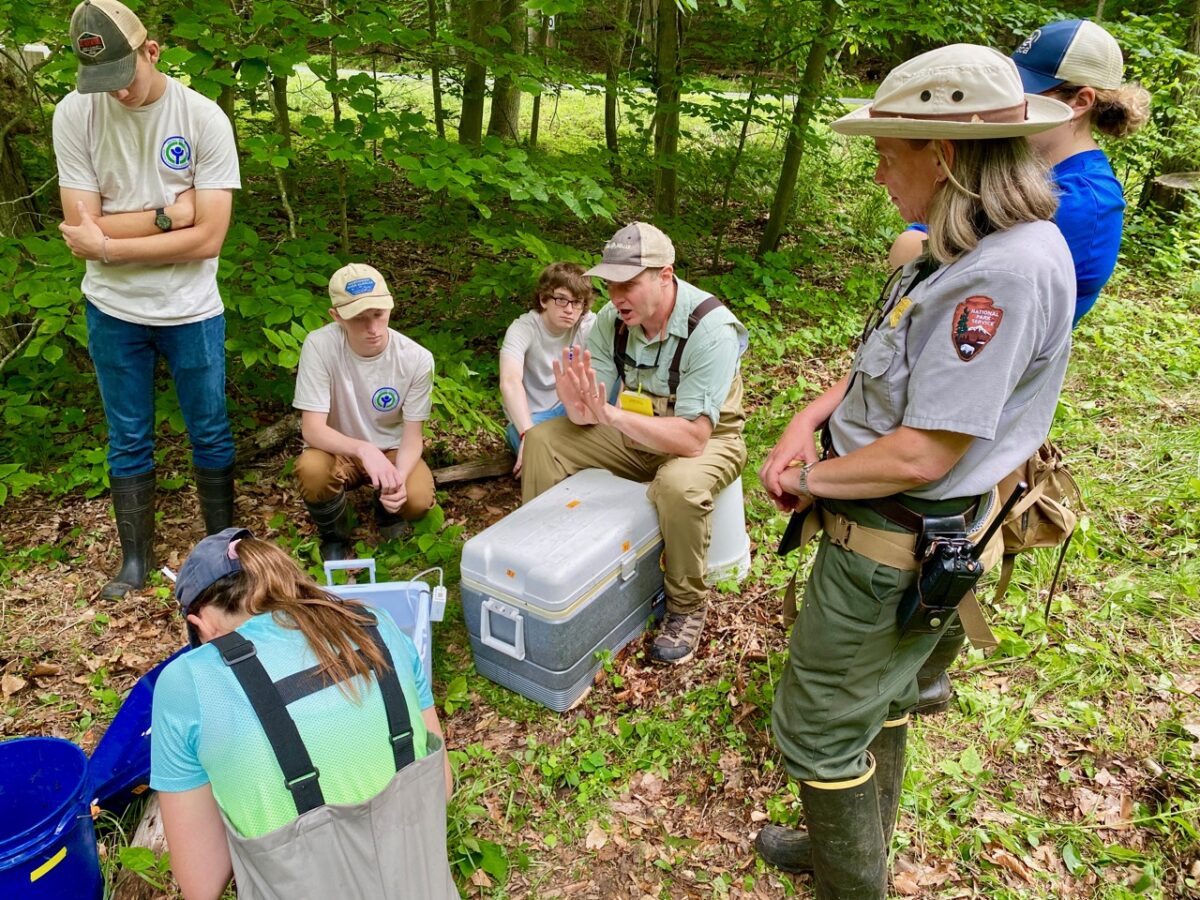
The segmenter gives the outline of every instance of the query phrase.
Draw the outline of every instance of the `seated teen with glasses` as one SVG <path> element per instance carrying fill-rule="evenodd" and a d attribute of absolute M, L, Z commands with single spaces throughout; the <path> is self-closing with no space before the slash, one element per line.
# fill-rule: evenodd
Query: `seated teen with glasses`
<path fill-rule="evenodd" d="M 561 357 L 564 350 L 576 344 L 585 346 L 596 316 L 591 310 L 593 288 L 581 265 L 559 261 L 548 266 L 540 273 L 530 309 L 511 323 L 507 330 L 500 353 L 500 386 L 504 407 L 509 420 L 506 432 L 510 444 L 517 457 L 513 472 L 519 476 L 522 465 L 525 433 L 537 423 L 567 414 L 556 393 L 553 361 Z"/>

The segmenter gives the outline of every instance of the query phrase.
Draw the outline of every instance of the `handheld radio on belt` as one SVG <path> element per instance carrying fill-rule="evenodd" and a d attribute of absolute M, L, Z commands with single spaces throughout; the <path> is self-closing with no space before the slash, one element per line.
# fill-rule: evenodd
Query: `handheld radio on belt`
<path fill-rule="evenodd" d="M 915 553 L 922 563 L 918 578 L 903 595 L 897 610 L 897 622 L 900 632 L 938 633 L 964 597 L 976 584 L 984 571 L 980 556 L 1013 507 L 1027 488 L 1026 483 L 1020 482 L 979 540 L 973 543 L 966 537 L 965 516 L 926 517 Z"/>

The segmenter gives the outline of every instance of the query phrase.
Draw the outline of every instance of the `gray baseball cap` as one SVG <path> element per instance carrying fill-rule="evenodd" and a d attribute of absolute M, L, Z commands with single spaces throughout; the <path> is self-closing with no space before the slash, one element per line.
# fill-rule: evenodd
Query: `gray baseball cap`
<path fill-rule="evenodd" d="M 634 222 L 619 230 L 605 245 L 601 263 L 588 270 L 585 275 L 598 277 L 610 282 L 623 283 L 636 277 L 647 268 L 662 268 L 675 263 L 675 252 L 672 242 L 659 228 L 646 223 Z"/>
<path fill-rule="evenodd" d="M 81 94 L 117 91 L 129 87 L 135 76 L 137 51 L 147 39 L 147 31 L 135 14 L 118 0 L 84 0 L 73 12 L 70 27 L 71 44 L 79 62 L 77 73 L 77 91 Z"/>
<path fill-rule="evenodd" d="M 237 527 L 229 527 L 215 534 L 207 536 L 196 545 L 181 567 L 175 583 L 175 593 L 185 619 L 196 599 L 213 584 L 221 578 L 241 571 L 241 564 L 235 553 L 229 552 L 232 542 L 254 536 L 248 529 Z M 193 646 L 199 646 L 199 638 L 192 625 L 188 622 L 188 633 Z"/>

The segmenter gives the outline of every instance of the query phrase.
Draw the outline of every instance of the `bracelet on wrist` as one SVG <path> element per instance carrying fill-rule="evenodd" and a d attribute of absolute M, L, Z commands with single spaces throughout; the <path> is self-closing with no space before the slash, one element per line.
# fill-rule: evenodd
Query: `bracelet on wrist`
<path fill-rule="evenodd" d="M 101 258 L 103 263 L 109 264 L 110 260 L 108 254 L 107 246 L 109 238 L 107 235 L 102 235 L 102 251 Z"/>

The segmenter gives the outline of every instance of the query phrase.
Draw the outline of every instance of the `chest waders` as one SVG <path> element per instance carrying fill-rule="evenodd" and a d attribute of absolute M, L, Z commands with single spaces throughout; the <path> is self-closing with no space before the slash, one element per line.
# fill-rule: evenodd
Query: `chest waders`
<path fill-rule="evenodd" d="M 273 750 L 298 814 L 296 820 L 255 839 L 241 836 L 223 815 L 240 900 L 298 900 L 321 897 L 345 897 L 357 900 L 456 900 L 459 896 L 449 871 L 446 850 L 444 748 L 435 734 L 428 734 L 428 754 L 416 761 L 408 706 L 389 651 L 374 621 L 365 630 L 389 666 L 385 673 L 374 672 L 384 705 L 396 772 L 386 787 L 370 799 L 357 804 L 327 805 L 320 786 L 320 775 L 286 706 L 334 683 L 316 666 L 272 682 L 253 644 L 235 631 L 212 641 L 245 692 Z"/>

